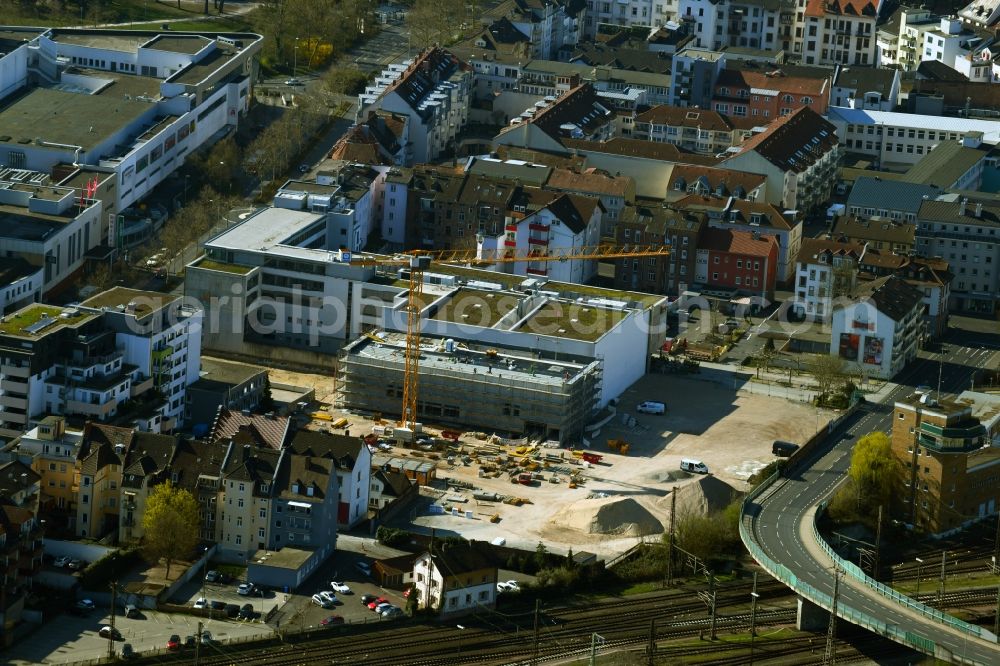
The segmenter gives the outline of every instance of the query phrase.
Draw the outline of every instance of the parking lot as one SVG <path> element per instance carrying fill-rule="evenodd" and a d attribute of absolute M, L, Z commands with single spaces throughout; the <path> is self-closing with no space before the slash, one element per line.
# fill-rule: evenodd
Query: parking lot
<path fill-rule="evenodd" d="M 110 625 L 110 616 L 105 608 L 100 608 L 83 617 L 66 614 L 47 624 L 30 638 L 19 642 L 0 656 L 0 662 L 14 666 L 26 666 L 46 663 L 53 664 L 85 660 L 108 656 L 108 640 L 100 637 L 97 633 L 102 626 Z M 139 617 L 125 618 L 119 609 L 115 624 L 123 639 L 113 643 L 118 651 L 124 643 L 130 643 L 138 654 L 153 649 L 163 649 L 171 635 L 176 634 L 183 638 L 196 633 L 199 620 L 216 641 L 269 634 L 271 630 L 267 625 L 214 618 L 210 619 L 176 613 L 170 614 L 148 610 L 142 611 Z"/>

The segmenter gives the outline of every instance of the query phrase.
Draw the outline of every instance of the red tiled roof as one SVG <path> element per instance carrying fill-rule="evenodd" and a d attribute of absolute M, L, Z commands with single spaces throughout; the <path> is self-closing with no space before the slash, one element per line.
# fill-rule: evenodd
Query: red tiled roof
<path fill-rule="evenodd" d="M 654 142 L 616 137 L 604 142 L 576 139 L 563 139 L 562 144 L 567 148 L 587 152 L 596 152 L 682 163 L 712 165 L 718 164 L 720 160 L 711 155 L 703 155 L 684 151 L 673 144 Z"/>
<path fill-rule="evenodd" d="M 777 66 L 776 69 L 766 72 L 748 70 L 726 69 L 721 71 L 716 83 L 715 95 L 719 96 L 718 91 L 720 87 L 737 89 L 752 88 L 775 90 L 781 94 L 810 95 L 818 98 L 828 94 L 828 87 L 831 77 L 815 78 L 787 75 Z"/>
<path fill-rule="evenodd" d="M 808 0 L 805 11 L 806 16 L 822 17 L 828 14 L 850 16 L 877 16 L 876 6 L 869 0 L 820 0 Z"/>
<path fill-rule="evenodd" d="M 703 231 L 698 242 L 698 248 L 713 251 L 760 257 L 769 257 L 773 248 L 778 244 L 773 236 L 761 234 L 756 235 L 747 231 L 728 229 L 714 228 L 710 227 Z"/>
<path fill-rule="evenodd" d="M 731 131 L 735 125 L 728 117 L 716 111 L 666 105 L 657 105 L 637 115 L 634 122 L 683 127 L 696 127 L 702 130 L 711 131 Z"/>
<path fill-rule="evenodd" d="M 766 177 L 762 175 L 722 168 L 698 165 L 676 164 L 672 170 L 670 187 L 674 186 L 678 179 L 684 179 L 685 187 L 689 187 L 699 179 L 703 179 L 712 193 L 721 185 L 724 187 L 724 194 L 731 195 L 739 186 L 748 193 L 760 187 L 766 183 Z"/>

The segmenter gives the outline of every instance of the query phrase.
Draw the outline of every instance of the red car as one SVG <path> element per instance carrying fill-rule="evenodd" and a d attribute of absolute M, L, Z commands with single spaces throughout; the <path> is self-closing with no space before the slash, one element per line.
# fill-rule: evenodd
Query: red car
<path fill-rule="evenodd" d="M 380 597 L 375 600 L 367 604 L 368 608 L 373 611 L 381 604 L 389 602 L 388 600 L 382 597 Z"/>
<path fill-rule="evenodd" d="M 344 617 L 337 615 L 332 615 L 325 618 L 320 621 L 320 625 L 325 627 L 330 626 L 344 624 Z"/>
<path fill-rule="evenodd" d="M 171 635 L 167 642 L 166 648 L 171 651 L 176 651 L 181 649 L 182 643 L 181 638 L 177 635 Z"/>

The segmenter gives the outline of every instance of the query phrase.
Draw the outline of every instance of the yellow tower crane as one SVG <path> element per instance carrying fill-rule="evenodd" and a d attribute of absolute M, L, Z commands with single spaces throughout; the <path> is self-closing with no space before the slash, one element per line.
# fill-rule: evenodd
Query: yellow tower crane
<path fill-rule="evenodd" d="M 482 268 L 500 264 L 509 264 L 521 262 L 539 263 L 667 256 L 671 252 L 668 245 L 635 245 L 606 243 L 597 245 L 569 248 L 539 249 L 519 254 L 512 248 L 444 250 L 433 251 L 413 250 L 390 257 L 365 256 L 351 257 L 348 263 L 354 266 L 381 267 L 395 267 L 409 269 L 407 313 L 407 327 L 404 364 L 404 380 L 401 416 L 398 425 L 410 427 L 416 422 L 419 384 L 420 330 L 420 311 L 423 305 L 423 274 L 433 263 L 469 264 Z"/>

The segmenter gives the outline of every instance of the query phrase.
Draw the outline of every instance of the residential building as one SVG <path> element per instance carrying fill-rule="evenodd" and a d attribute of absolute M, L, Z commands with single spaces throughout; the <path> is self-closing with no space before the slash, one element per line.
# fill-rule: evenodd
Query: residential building
<path fill-rule="evenodd" d="M 829 321 L 834 311 L 834 299 L 848 296 L 855 291 L 859 263 L 865 255 L 865 244 L 808 238 L 802 241 L 796 265 L 793 309 L 798 316 L 815 321 Z"/>
<path fill-rule="evenodd" d="M 902 478 L 893 494 L 896 499 L 894 513 L 900 520 L 918 530 L 936 535 L 945 535 L 997 512 L 998 490 L 995 478 L 1000 451 L 991 441 L 997 432 L 997 405 L 995 396 L 966 392 L 956 398 L 940 396 L 934 393 L 916 394 L 895 402 L 893 410 L 892 450 L 903 469 Z"/>
<path fill-rule="evenodd" d="M 319 561 L 324 561 L 336 548 L 339 508 L 344 491 L 340 484 L 339 460 L 333 455 L 294 455 L 291 448 L 285 451 L 276 474 L 269 510 L 271 518 L 270 527 L 257 526 L 257 542 L 268 544 L 267 548 L 275 550 L 290 547 L 314 550 Z"/>
<path fill-rule="evenodd" d="M 576 86 L 550 101 L 540 101 L 512 120 L 493 140 L 497 145 L 524 147 L 539 150 L 555 151 L 564 150 L 562 139 L 567 138 L 601 141 L 611 138 L 614 132 L 612 110 L 602 103 L 595 88 L 589 82 Z"/>
<path fill-rule="evenodd" d="M 0 505 L 10 505 L 26 509 L 36 517 L 43 498 L 41 482 L 41 476 L 28 465 L 20 460 L 11 460 L 0 465 L 0 495 L 3 499 Z"/>
<path fill-rule="evenodd" d="M 178 443 L 177 438 L 167 435 L 137 432 L 132 436 L 130 445 L 122 463 L 121 497 L 108 497 L 109 511 L 118 511 L 119 516 L 118 535 L 118 542 L 133 545 L 139 543 L 145 533 L 143 522 L 147 500 L 157 486 L 171 480 L 170 468 Z"/>
<path fill-rule="evenodd" d="M 858 372 L 864 376 L 891 379 L 916 357 L 918 344 L 923 334 L 922 305 L 923 293 L 892 274 L 878 279 L 860 283 L 849 297 L 835 303 L 831 323 L 830 354 L 842 358 L 850 372 Z"/>
<path fill-rule="evenodd" d="M 924 59 L 923 49 L 925 33 L 940 26 L 941 17 L 932 13 L 929 9 L 922 7 L 901 7 L 898 11 L 898 21 L 893 39 L 890 45 L 895 48 L 896 54 L 895 58 L 887 58 L 882 60 L 885 65 L 899 65 L 903 71 L 915 71 Z"/>
<path fill-rule="evenodd" d="M 835 128 L 845 151 L 856 153 L 874 158 L 876 166 L 887 170 L 904 171 L 917 162 L 938 145 L 947 142 L 961 142 L 964 138 L 975 139 L 979 142 L 994 145 L 1000 141 L 1000 121 L 971 118 L 960 118 L 830 107 L 828 118 Z"/>
<path fill-rule="evenodd" d="M 426 552 L 416 559 L 413 570 L 414 592 L 421 608 L 434 610 L 444 617 L 454 617 L 495 606 L 498 569 L 494 558 L 484 545 L 474 542 L 444 546 L 434 553 Z"/>
<path fill-rule="evenodd" d="M 692 195 L 676 201 L 673 205 L 683 210 L 704 214 L 711 228 L 736 229 L 758 235 L 773 237 L 778 245 L 777 262 L 775 266 L 777 283 L 790 283 L 795 272 L 794 259 L 798 254 L 802 238 L 802 219 L 792 211 L 782 211 L 765 202 L 748 201 L 709 193 L 708 195 Z"/>
<path fill-rule="evenodd" d="M 776 119 L 763 131 L 747 139 L 740 147 L 739 152 L 723 160 L 722 164 L 727 168 L 766 175 L 768 180 L 769 201 L 781 191 L 781 206 L 802 212 L 810 211 L 829 201 L 839 154 L 838 140 L 835 127 L 806 106 L 788 115 Z"/>
<path fill-rule="evenodd" d="M 881 252 L 905 255 L 914 251 L 915 224 L 896 221 L 875 216 L 868 218 L 859 218 L 845 215 L 838 218 L 834 225 L 831 235 L 833 239 L 842 242 L 851 242 L 863 245 Z"/>
<path fill-rule="evenodd" d="M 501 22 L 507 23 L 525 37 L 530 47 L 530 57 L 556 60 L 569 51 L 578 43 L 584 32 L 584 15 L 587 7 L 583 0 L 560 0 L 556 2 L 544 2 L 540 0 L 515 0 L 510 5 L 506 15 L 489 27 L 491 33 L 501 34 L 510 29 L 505 25 L 496 25 Z"/>
<path fill-rule="evenodd" d="M 768 301 L 772 300 L 776 283 L 776 272 L 778 252 L 778 244 L 774 238 L 760 233 L 724 228 L 709 227 L 702 232 L 697 250 L 695 282 L 707 288 L 734 294 L 760 295 Z"/>
<path fill-rule="evenodd" d="M 198 503 L 201 523 L 200 538 L 205 541 L 214 542 L 219 540 L 218 508 L 219 494 L 221 490 L 221 474 L 226 455 L 230 447 L 231 442 L 178 438 L 170 465 L 170 480 L 174 485 L 191 493 Z"/>
<path fill-rule="evenodd" d="M 884 180 L 877 176 L 864 176 L 856 179 L 847 200 L 846 211 L 851 216 L 862 219 L 871 219 L 876 217 L 894 222 L 914 223 L 922 203 L 925 199 L 935 199 L 942 191 L 939 187 L 895 180 Z"/>
<path fill-rule="evenodd" d="M 278 479 L 288 478 L 280 475 L 280 467 L 288 462 L 286 454 L 269 448 L 257 447 L 234 440 L 230 444 L 220 474 L 220 485 L 217 497 L 217 558 L 235 562 L 244 562 L 260 549 L 279 549 L 285 543 L 276 543 L 269 535 L 270 521 L 275 521 L 275 530 L 282 530 L 286 527 L 284 513 L 279 515 L 277 509 L 280 503 L 273 502 L 275 495 L 287 488 Z M 306 507 L 296 507 L 295 517 L 306 522 Z M 303 521 L 291 529 L 307 529 Z M 274 536 L 285 532 L 277 531 Z M 301 494 L 293 491 L 294 496 Z"/>
<path fill-rule="evenodd" d="M 773 119 L 790 114 L 800 108 L 809 107 L 818 114 L 825 115 L 830 102 L 831 86 L 831 77 L 828 71 L 819 76 L 806 76 L 789 72 L 789 67 L 763 65 L 763 69 L 749 67 L 749 63 L 737 67 L 721 69 L 716 79 L 710 102 L 711 108 L 718 112 L 732 115 L 738 118 L 747 118 L 764 126 Z"/>
<path fill-rule="evenodd" d="M 502 233 L 494 236 L 483 230 L 477 235 L 477 256 L 489 264 L 489 258 L 499 256 L 509 250 L 520 256 L 527 256 L 536 252 L 553 253 L 567 252 L 571 254 L 598 245 L 601 237 L 603 207 L 599 199 L 570 194 L 551 195 L 543 192 L 539 195 L 549 200 L 536 209 L 517 215 L 519 206 L 514 204 L 514 214 L 505 222 Z M 494 265 L 496 271 L 513 275 L 540 276 L 563 282 L 583 284 L 591 280 L 597 273 L 597 261 L 545 262 L 529 261 Z"/>
<path fill-rule="evenodd" d="M 204 429 L 206 433 L 215 420 L 221 407 L 238 412 L 245 410 L 253 411 L 269 398 L 269 386 L 267 370 L 262 367 L 218 359 L 203 358 L 198 379 L 187 387 L 185 400 L 186 406 L 186 421 L 197 429 Z"/>
<path fill-rule="evenodd" d="M 778 32 L 781 9 L 779 3 L 760 0 L 678 0 L 677 18 L 685 24 L 695 39 L 695 44 L 699 47 L 718 50 L 730 46 L 740 46 L 755 49 L 774 50 L 778 48 Z"/>
<path fill-rule="evenodd" d="M 611 29 L 611 26 L 636 27 L 660 26 L 673 14 L 667 8 L 675 4 L 676 0 L 666 0 L 662 2 L 654 2 L 650 0 L 629 0 L 614 2 L 598 0 L 587 0 L 584 16 L 583 36 L 593 41 L 602 30 Z"/>
<path fill-rule="evenodd" d="M 412 151 L 405 165 L 432 161 L 447 151 L 454 150 L 456 137 L 468 121 L 472 87 L 472 69 L 449 51 L 433 46 L 415 58 L 402 64 L 390 65 L 358 97 L 357 120 L 368 117 L 368 111 L 375 109 L 407 117 Z"/>
<path fill-rule="evenodd" d="M 348 530 L 367 518 L 372 467 L 371 452 L 362 437 L 353 437 L 309 430 L 298 430 L 292 439 L 287 450 L 295 454 L 292 458 L 304 458 L 307 462 L 319 460 L 330 461 L 329 473 L 336 477 L 337 487 L 337 502 L 330 505 L 336 509 L 336 525 Z"/>
<path fill-rule="evenodd" d="M 0 435 L 16 437 L 42 414 L 61 414 L 99 420 L 127 419 L 147 430 L 168 430 L 183 419 L 185 386 L 197 379 L 200 360 L 200 312 L 178 302 L 178 297 L 118 287 L 94 296 L 69 309 L 35 303 L 7 316 L 0 328 Z M 128 407 L 128 403 L 154 389 L 158 391 Z"/>
<path fill-rule="evenodd" d="M 939 25 L 923 32 L 923 38 L 921 60 L 937 60 L 951 67 L 972 49 L 974 43 L 980 40 L 976 32 L 970 29 L 957 17 L 949 17 L 940 18 Z"/>
<path fill-rule="evenodd" d="M 184 33 L 81 28 L 27 28 L 4 26 L 5 34 L 19 36 L 15 57 L 6 57 L 0 80 L 0 93 L 5 99 L 0 108 L 2 166 L 49 174 L 53 184 L 72 183 L 77 197 L 96 171 L 114 174 L 100 177 L 99 190 L 91 197 L 102 202 L 104 213 L 119 213 L 148 194 L 181 165 L 188 154 L 234 130 L 249 109 L 250 85 L 257 75 L 257 58 L 264 38 L 250 33 Z M 90 243 L 116 245 L 116 238 L 107 239 L 108 225 L 102 223 L 91 232 Z M 75 237 L 77 249 L 83 243 Z"/>
<path fill-rule="evenodd" d="M 617 289 L 639 290 L 643 292 L 679 296 L 695 282 L 696 252 L 700 235 L 705 226 L 705 216 L 681 209 L 677 209 L 648 200 L 639 200 L 635 206 L 627 208 L 616 230 L 616 241 L 622 244 L 667 244 L 672 248 L 668 256 L 643 259 L 621 259 L 616 262 L 615 285 Z"/>
<path fill-rule="evenodd" d="M 604 41 L 580 43 L 574 48 L 572 54 L 565 60 L 569 62 L 589 65 L 593 67 L 608 67 L 618 69 L 666 74 L 670 74 L 671 64 L 669 56 L 691 41 L 692 37 L 680 29 L 670 30 L 664 27 L 653 33 L 648 28 L 622 29 L 615 34 L 607 37 Z"/>
<path fill-rule="evenodd" d="M 78 456 L 79 474 L 78 498 L 76 503 L 75 528 L 77 537 L 101 538 L 109 533 L 117 533 L 120 527 L 119 516 L 123 465 L 125 456 L 130 449 L 135 433 L 134 429 L 117 427 L 95 423 L 86 423 Z"/>
<path fill-rule="evenodd" d="M 672 166 L 669 176 L 669 188 L 663 200 L 670 202 L 685 198 L 690 194 L 696 194 L 701 196 L 732 197 L 749 201 L 766 201 L 766 177 L 762 175 L 715 167 L 680 164 Z"/>
<path fill-rule="evenodd" d="M 898 102 L 901 78 L 900 71 L 894 68 L 862 67 L 847 65 L 842 67 L 838 64 L 830 93 L 830 106 L 889 112 L 893 111 Z"/>
<path fill-rule="evenodd" d="M 946 333 L 948 320 L 948 307 L 950 299 L 950 287 L 954 276 L 949 269 L 947 261 L 940 258 L 927 258 L 909 255 L 899 255 L 881 252 L 877 250 L 869 250 L 864 253 L 858 265 L 859 274 L 858 278 L 863 280 L 892 274 L 903 279 L 909 284 L 923 293 L 923 314 L 925 335 L 929 338 L 940 338 Z"/>
<path fill-rule="evenodd" d="M 876 64 L 876 24 L 883 4 L 882 0 L 846 0 L 834 2 L 823 0 L 807 0 L 803 14 L 796 16 L 796 38 L 793 42 L 793 52 L 801 57 L 803 64 L 836 64 L 870 66 Z"/>
<path fill-rule="evenodd" d="M 636 71 L 624 68 L 596 67 L 580 62 L 572 63 L 541 60 L 533 60 L 510 70 L 519 77 L 512 82 L 517 92 L 533 96 L 540 99 L 558 95 L 583 83 L 590 83 L 602 97 L 607 105 L 614 105 L 615 96 L 634 91 L 642 96 L 645 104 L 651 105 L 668 103 L 667 98 L 671 80 L 668 75 L 653 71 Z M 518 110 L 524 108 L 523 102 Z"/>
<path fill-rule="evenodd" d="M 748 137 L 752 135 L 755 126 L 754 122 L 713 111 L 663 105 L 659 105 L 642 112 L 635 117 L 633 129 L 630 134 L 633 138 L 650 141 L 671 143 L 689 151 L 712 154 L 722 153 L 741 144 Z"/>
<path fill-rule="evenodd" d="M 726 53 L 701 47 L 686 46 L 672 57 L 672 68 L 667 99 L 662 103 L 685 107 L 696 107 L 704 109 L 715 108 L 711 102 L 718 77 L 726 67 Z"/>
<path fill-rule="evenodd" d="M 635 180 L 625 175 L 610 175 L 604 172 L 590 169 L 580 172 L 568 169 L 556 168 L 550 170 L 549 176 L 544 182 L 544 188 L 549 191 L 569 193 L 598 198 L 603 209 L 601 217 L 601 236 L 613 236 L 615 227 L 626 205 L 635 204 Z"/>
<path fill-rule="evenodd" d="M 371 474 L 371 481 L 369 491 L 369 510 L 375 513 L 377 518 L 381 516 L 383 511 L 389 510 L 400 503 L 404 503 L 410 498 L 419 494 L 417 484 L 413 483 L 404 473 L 374 467 Z"/>
<path fill-rule="evenodd" d="M 339 139 L 331 150 L 329 158 L 343 162 L 370 165 L 402 166 L 408 162 L 409 128 L 409 116 L 377 110 L 369 112 L 367 119 L 354 125 Z"/>
<path fill-rule="evenodd" d="M 10 442 L 7 448 L 19 460 L 28 465 L 40 478 L 39 517 L 44 518 L 55 533 L 71 527 L 76 508 L 78 484 L 77 458 L 82 438 L 82 431 L 66 429 L 65 416 L 50 416 L 42 419 L 37 426 Z"/>
<path fill-rule="evenodd" d="M 984 28 L 995 28 L 1000 20 L 1000 3 L 995 0 L 974 0 L 958 11 L 958 15 L 968 24 Z"/>
<path fill-rule="evenodd" d="M 26 599 L 32 588 L 35 576 L 42 570 L 43 544 L 43 526 L 37 518 L 35 512 L 29 508 L 3 503 L 0 507 L 0 555 L 4 562 L 4 574 L 0 582 L 0 646 L 9 647 L 15 638 L 13 629 L 22 620 Z"/>
<path fill-rule="evenodd" d="M 922 257 L 940 257 L 946 261 L 955 278 L 951 285 L 950 310 L 986 314 L 995 314 L 997 300 L 1000 295 L 1000 273 L 997 268 L 1000 263 L 1000 205 L 988 197 L 977 200 L 974 192 L 970 196 L 950 195 L 945 199 L 923 201 L 917 216 L 915 252 Z"/>

